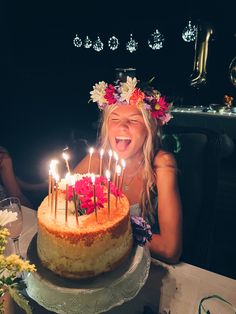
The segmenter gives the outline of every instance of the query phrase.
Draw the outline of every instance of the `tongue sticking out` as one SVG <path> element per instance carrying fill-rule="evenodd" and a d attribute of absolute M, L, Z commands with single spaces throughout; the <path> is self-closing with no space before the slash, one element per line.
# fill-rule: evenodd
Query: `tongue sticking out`
<path fill-rule="evenodd" d="M 131 142 L 132 141 L 127 139 L 121 140 L 116 139 L 116 146 L 118 151 L 122 152 L 126 150 L 128 146 Z"/>

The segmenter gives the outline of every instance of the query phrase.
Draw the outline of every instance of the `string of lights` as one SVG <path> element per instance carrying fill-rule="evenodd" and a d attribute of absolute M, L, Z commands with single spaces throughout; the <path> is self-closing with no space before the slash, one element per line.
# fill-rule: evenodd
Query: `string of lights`
<path fill-rule="evenodd" d="M 102 51 L 105 47 L 105 43 L 101 39 L 99 35 L 93 42 L 87 34 L 83 42 L 77 33 L 73 40 L 74 46 L 78 48 L 83 47 L 87 49 L 91 48 L 98 52 Z M 147 46 L 153 50 L 159 50 L 164 47 L 165 37 L 157 28 L 153 33 L 150 34 L 147 40 Z M 187 26 L 183 30 L 182 35 L 182 39 L 186 42 L 190 42 L 195 41 L 197 32 L 197 27 L 192 24 L 191 20 L 189 20 Z M 125 46 L 126 50 L 132 53 L 137 51 L 139 43 L 133 36 L 133 34 L 131 33 L 128 41 Z M 118 50 L 120 43 L 119 38 L 113 35 L 108 39 L 107 44 L 108 48 L 113 51 Z"/>

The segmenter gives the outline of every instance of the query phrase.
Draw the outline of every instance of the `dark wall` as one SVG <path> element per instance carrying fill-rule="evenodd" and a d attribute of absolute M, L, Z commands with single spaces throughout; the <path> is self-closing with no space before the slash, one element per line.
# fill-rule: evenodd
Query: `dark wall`
<path fill-rule="evenodd" d="M 228 67 L 235 54 L 235 27 L 232 3 L 211 4 L 205 1 L 195 2 L 191 1 L 172 3 L 162 3 L 158 1 L 146 1 L 141 4 L 136 2 L 121 3 L 108 1 L 92 1 L 81 4 L 77 1 L 60 2 L 52 1 L 43 2 L 25 1 L 7 1 L 1 3 L 1 24 L 4 31 L 2 39 L 1 61 L 3 68 L 1 74 L 2 98 L 1 145 L 8 146 L 17 158 L 25 159 L 26 152 L 34 157 L 36 151 L 38 157 L 54 149 L 59 149 L 69 142 L 71 132 L 75 129 L 86 129 L 88 134 L 95 134 L 91 124 L 98 119 L 98 111 L 94 104 L 88 103 L 89 93 L 94 83 L 100 80 L 113 81 L 115 67 L 135 67 L 139 78 L 146 81 L 154 75 L 156 85 L 165 95 L 178 96 L 183 100 L 183 104 L 205 104 L 222 102 L 223 94 L 236 94 L 228 79 Z M 195 23 L 199 21 L 209 21 L 214 29 L 214 33 L 209 44 L 209 53 L 207 65 L 208 74 L 206 86 L 202 86 L 197 90 L 189 85 L 189 77 L 193 70 L 194 43 L 185 43 L 181 37 L 182 30 L 186 25 L 190 15 Z M 100 54 L 91 49 L 79 48 L 74 47 L 72 41 L 76 33 L 83 39 L 87 34 L 93 40 L 98 34 L 105 43 L 112 34 L 120 38 L 120 48 L 113 52 L 106 47 Z M 156 28 L 165 35 L 164 49 L 153 51 L 146 46 L 147 38 Z M 123 49 L 131 32 L 139 43 L 139 50 L 132 54 Z"/>

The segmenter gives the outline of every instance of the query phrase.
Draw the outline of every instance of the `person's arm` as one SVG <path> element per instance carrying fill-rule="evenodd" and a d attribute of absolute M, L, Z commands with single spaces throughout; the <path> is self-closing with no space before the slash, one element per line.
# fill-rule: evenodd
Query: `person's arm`
<path fill-rule="evenodd" d="M 7 152 L 4 152 L 4 155 L 2 155 L 0 167 L 0 174 L 2 183 L 6 192 L 8 196 L 14 196 L 19 198 L 23 206 L 24 205 L 29 207 L 33 207 L 31 203 L 25 196 L 22 192 L 20 188 L 14 173 L 12 162 L 12 160 L 10 156 Z"/>
<path fill-rule="evenodd" d="M 169 263 L 178 263 L 182 250 L 182 211 L 177 180 L 177 166 L 174 157 L 170 154 L 163 151 L 160 151 L 157 155 L 154 163 L 156 175 L 156 181 L 158 193 L 158 219 L 160 230 L 160 234 L 153 234 L 152 240 L 149 244 L 150 250 L 153 256 Z"/>

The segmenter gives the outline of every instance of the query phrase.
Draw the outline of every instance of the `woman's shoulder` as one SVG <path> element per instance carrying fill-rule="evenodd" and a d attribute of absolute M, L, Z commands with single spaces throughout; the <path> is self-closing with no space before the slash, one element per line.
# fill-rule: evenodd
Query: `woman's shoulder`
<path fill-rule="evenodd" d="M 154 166 L 157 168 L 164 167 L 168 167 L 177 168 L 177 164 L 175 158 L 173 154 L 167 151 L 160 149 L 155 156 L 154 161 Z"/>

